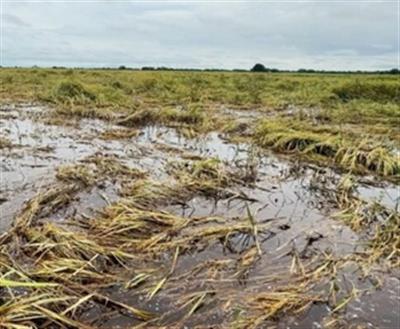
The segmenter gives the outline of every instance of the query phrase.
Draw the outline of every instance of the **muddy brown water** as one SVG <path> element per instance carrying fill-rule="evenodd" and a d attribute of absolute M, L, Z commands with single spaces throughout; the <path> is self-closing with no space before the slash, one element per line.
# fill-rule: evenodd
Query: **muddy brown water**
<path fill-rule="evenodd" d="M 258 277 L 270 273 L 273 264 L 287 264 L 286 254 L 294 249 L 299 252 L 328 251 L 338 256 L 345 256 L 361 250 L 360 236 L 332 216 L 337 210 L 331 196 L 341 175 L 327 169 L 310 166 L 302 166 L 301 174 L 294 175 L 292 169 L 298 164 L 285 157 L 255 149 L 249 145 L 229 143 L 218 131 L 196 138 L 185 138 L 176 130 L 168 127 L 152 126 L 142 128 L 139 136 L 124 140 L 102 140 L 99 135 L 104 131 L 123 127 L 99 120 L 82 119 L 75 127 L 44 124 L 47 108 L 29 105 L 0 107 L 0 135 L 10 140 L 14 147 L 1 150 L 0 209 L 0 232 L 7 230 L 25 202 L 36 194 L 50 187 L 56 181 L 55 170 L 60 165 L 74 163 L 96 153 L 116 156 L 126 165 L 145 170 L 156 180 L 169 179 L 164 167 L 169 161 L 181 159 L 182 154 L 191 154 L 206 158 L 215 157 L 232 166 L 245 165 L 250 155 L 256 152 L 258 178 L 255 186 L 238 186 L 231 188 L 239 195 L 246 195 L 251 202 L 239 198 L 226 200 L 213 200 L 197 195 L 184 206 L 170 205 L 163 209 L 185 217 L 218 216 L 232 219 L 246 217 L 249 208 L 259 223 L 271 222 L 271 226 L 261 242 L 262 257 L 251 270 L 251 277 Z M 398 273 L 381 273 L 385 283 L 379 290 L 372 289 L 350 303 L 342 317 L 353 323 L 359 323 L 370 328 L 398 328 L 400 319 L 398 312 L 400 307 Z M 113 182 L 107 181 L 100 187 L 95 187 L 88 191 L 82 191 L 69 206 L 53 214 L 49 218 L 58 221 L 79 214 L 91 215 L 111 202 L 118 200 L 118 189 Z M 361 179 L 356 192 L 359 197 L 370 202 L 376 201 L 392 209 L 397 209 L 400 200 L 399 187 L 393 184 L 377 182 L 371 176 Z M 284 318 L 279 326 L 283 328 L 322 328 L 322 319 L 331 312 L 327 304 L 313 306 L 305 315 Z M 115 289 L 109 294 L 123 301 L 157 313 L 170 311 L 171 298 L 163 291 L 150 303 L 141 295 L 130 295 Z M 191 268 L 206 261 L 236 257 L 218 243 L 203 251 L 180 257 L 177 270 Z M 102 325 L 104 327 L 123 327 L 131 323 L 122 316 Z M 217 311 L 205 322 L 209 325 L 218 324 L 224 316 Z M 241 236 L 232 239 L 233 248 L 241 243 Z M 187 325 L 201 324 L 201 314 Z M 325 189 L 316 189 L 314 185 L 316 179 L 321 183 Z M 249 112 L 248 118 L 256 118 L 257 112 Z M 188 291 L 197 288 L 186 282 Z M 316 242 L 309 246 L 310 237 Z M 177 316 L 172 314 L 170 320 Z"/>

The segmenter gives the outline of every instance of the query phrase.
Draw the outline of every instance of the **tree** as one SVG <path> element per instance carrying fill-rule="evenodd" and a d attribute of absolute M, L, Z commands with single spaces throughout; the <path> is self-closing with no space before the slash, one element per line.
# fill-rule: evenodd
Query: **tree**
<path fill-rule="evenodd" d="M 259 63 L 255 64 L 251 70 L 251 72 L 265 72 L 267 71 L 266 67 L 262 64 Z"/>

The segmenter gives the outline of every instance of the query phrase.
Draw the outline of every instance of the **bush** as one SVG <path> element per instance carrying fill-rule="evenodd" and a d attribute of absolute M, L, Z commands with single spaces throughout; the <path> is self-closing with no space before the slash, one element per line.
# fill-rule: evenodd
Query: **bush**
<path fill-rule="evenodd" d="M 263 64 L 262 64 L 259 63 L 255 64 L 251 70 L 251 72 L 266 72 L 267 69 L 266 68 Z"/>

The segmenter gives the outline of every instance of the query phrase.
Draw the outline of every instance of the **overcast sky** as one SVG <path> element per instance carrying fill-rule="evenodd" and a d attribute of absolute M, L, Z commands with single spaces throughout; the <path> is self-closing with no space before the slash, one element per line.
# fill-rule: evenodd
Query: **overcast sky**
<path fill-rule="evenodd" d="M 371 70 L 398 67 L 399 39 L 399 1 L 373 2 L 339 2 L 325 1 L 301 3 L 287 2 L 194 2 L 137 2 L 131 1 L 99 2 L 71 2 L 65 1 L 17 2 L 9 0 L 2 0 L 2 66 L 51 66 L 55 65 L 70 66 L 123 66 L 140 67 L 144 65 L 205 68 L 249 68 L 258 61 L 269 67 L 284 69 L 312 68 L 317 69 Z"/>

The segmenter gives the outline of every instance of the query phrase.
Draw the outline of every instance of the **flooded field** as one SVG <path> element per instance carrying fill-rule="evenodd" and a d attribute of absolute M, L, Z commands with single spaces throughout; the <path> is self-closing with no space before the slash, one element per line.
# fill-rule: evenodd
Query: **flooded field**
<path fill-rule="evenodd" d="M 156 328 L 399 328 L 400 287 L 399 282 L 399 185 L 394 179 L 379 179 L 372 172 L 360 175 L 272 151 L 242 137 L 253 133 L 250 127 L 266 113 L 223 107 L 220 115 L 235 119 L 242 138 L 234 138 L 228 129 L 217 129 L 195 134 L 180 126 L 155 122 L 137 125 L 126 124 L 127 120 L 106 120 L 98 118 L 55 120 L 47 106 L 29 104 L 3 105 L 0 110 L 1 152 L 1 176 L 0 195 L 1 287 L 0 324 L 7 328 Z"/>

